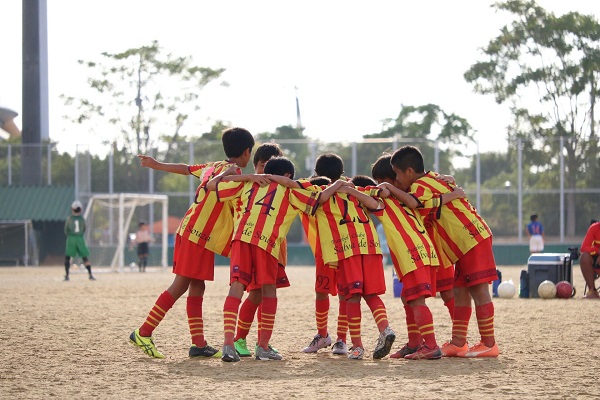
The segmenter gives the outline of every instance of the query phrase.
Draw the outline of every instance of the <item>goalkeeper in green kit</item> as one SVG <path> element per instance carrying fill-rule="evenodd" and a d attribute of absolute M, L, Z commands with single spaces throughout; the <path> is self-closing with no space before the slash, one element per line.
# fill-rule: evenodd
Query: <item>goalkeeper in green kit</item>
<path fill-rule="evenodd" d="M 89 275 L 89 280 L 95 280 L 91 271 L 91 264 L 88 258 L 89 256 L 89 250 L 86 244 L 83 236 L 86 227 L 84 219 L 82 215 L 82 205 L 79 200 L 75 200 L 71 206 L 71 214 L 67 219 L 65 223 L 64 231 L 67 237 L 66 243 L 65 260 L 65 281 L 69 281 L 69 273 L 71 258 L 77 256 L 81 257 Z"/>

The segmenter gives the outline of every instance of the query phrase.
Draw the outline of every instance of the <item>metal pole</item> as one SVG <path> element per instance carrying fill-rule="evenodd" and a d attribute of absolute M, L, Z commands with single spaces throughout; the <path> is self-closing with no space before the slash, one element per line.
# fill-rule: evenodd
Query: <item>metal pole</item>
<path fill-rule="evenodd" d="M 517 142 L 518 150 L 518 241 L 521 242 L 523 237 L 523 218 L 522 205 L 523 185 L 523 181 L 522 177 L 523 173 L 522 152 L 522 140 L 519 138 Z"/>
<path fill-rule="evenodd" d="M 124 194 L 120 192 L 119 197 L 118 222 L 118 242 L 117 246 L 118 252 L 118 257 L 117 261 L 119 270 L 119 272 L 123 272 L 124 262 L 124 247 L 119 248 L 124 242 L 124 209 L 123 205 L 124 201 Z"/>
<path fill-rule="evenodd" d="M 114 194 L 114 147 L 112 147 L 110 151 L 108 156 L 109 188 L 109 194 Z M 110 245 L 114 245 L 114 219 L 113 206 L 114 200 L 111 196 L 108 200 L 110 204 L 109 211 L 109 239 Z"/>
<path fill-rule="evenodd" d="M 8 146 L 8 185 L 11 186 L 12 186 L 12 146 L 10 143 Z"/>
<path fill-rule="evenodd" d="M 476 145 L 476 152 L 477 150 L 476 157 L 476 207 L 479 212 L 481 212 L 481 170 L 480 159 L 479 142 L 477 142 Z"/>
<path fill-rule="evenodd" d="M 559 153 L 560 165 L 560 204 L 559 208 L 560 214 L 560 243 L 564 243 L 564 151 L 563 153 L 564 145 L 564 139 L 561 135 L 560 140 L 560 149 Z"/>
<path fill-rule="evenodd" d="M 74 185 L 75 189 L 74 192 L 75 199 L 79 199 L 79 145 L 76 145 L 75 164 L 75 171 L 74 176 L 75 180 Z"/>
<path fill-rule="evenodd" d="M 148 169 L 148 173 L 149 187 L 148 189 L 150 194 L 154 194 L 155 189 L 154 186 L 154 169 L 150 168 L 146 168 Z M 148 222 L 152 233 L 153 233 L 154 215 L 154 203 L 150 203 L 149 206 L 149 213 Z M 155 149 L 149 149 L 150 155 L 155 158 Z"/>
<path fill-rule="evenodd" d="M 25 222 L 25 239 L 25 253 L 23 258 L 24 260 L 24 264 L 25 266 L 29 266 L 29 262 L 28 249 L 29 245 L 28 238 L 28 224 L 29 223 Z"/>
<path fill-rule="evenodd" d="M 358 143 L 354 142 L 352 144 L 352 176 L 356 176 L 357 174 L 357 144 Z"/>
<path fill-rule="evenodd" d="M 51 186 L 52 182 L 51 174 L 52 170 L 51 163 L 51 146 L 49 143 L 47 146 L 47 182 L 48 186 Z"/>
<path fill-rule="evenodd" d="M 434 171 L 439 172 L 439 148 L 438 141 L 435 141 L 434 144 Z"/>

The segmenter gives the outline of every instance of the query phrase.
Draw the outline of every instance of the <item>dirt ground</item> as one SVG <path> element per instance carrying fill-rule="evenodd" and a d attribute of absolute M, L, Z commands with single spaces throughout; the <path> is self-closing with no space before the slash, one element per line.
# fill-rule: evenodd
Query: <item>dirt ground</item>
<path fill-rule="evenodd" d="M 62 282 L 63 270 L 59 267 L 0 268 L 0 340 L 4 354 L 0 363 L 0 398 L 14 399 L 81 398 L 157 399 L 176 398 L 345 399 L 399 398 L 422 399 L 600 399 L 600 382 L 597 369 L 600 359 L 600 301 L 583 300 L 583 283 L 579 269 L 575 267 L 573 272 L 577 296 L 573 299 L 495 299 L 497 340 L 502 354 L 496 359 L 443 359 L 434 361 L 374 360 L 369 356 L 377 339 L 376 327 L 367 307 L 363 304 L 363 337 L 368 357 L 360 362 L 332 355 L 328 348 L 316 354 L 302 354 L 301 349 L 308 344 L 315 333 L 314 310 L 314 269 L 309 267 L 287 267 L 292 286 L 279 292 L 279 305 L 272 343 L 284 355 L 284 360 L 266 362 L 244 359 L 238 363 L 224 363 L 219 359 L 188 359 L 187 354 L 190 344 L 184 298 L 180 299 L 154 333 L 157 346 L 167 356 L 164 360 L 151 359 L 128 343 L 128 335 L 142 323 L 157 297 L 172 281 L 172 272 L 151 268 L 144 274 L 132 271 L 116 273 L 96 268 L 97 281 L 89 281 L 84 270 L 74 269 L 70 282 Z M 227 288 L 228 268 L 217 267 L 215 282 L 208 284 L 204 304 L 206 338 L 210 344 L 220 348 L 222 341 L 222 307 Z M 391 325 L 398 335 L 393 352 L 406 342 L 406 325 L 400 300 L 392 296 L 391 271 L 388 266 L 388 292 L 384 297 Z M 440 298 L 427 301 L 433 312 L 437 337 L 440 344 L 451 337 L 451 322 Z M 512 279 L 518 287 L 520 267 L 500 267 L 504 280 Z M 334 333 L 337 314 L 337 300 L 332 298 L 329 327 Z M 478 342 L 476 323 L 472 317 L 469 338 L 471 343 Z M 253 325 L 248 341 L 255 341 L 256 331 Z"/>

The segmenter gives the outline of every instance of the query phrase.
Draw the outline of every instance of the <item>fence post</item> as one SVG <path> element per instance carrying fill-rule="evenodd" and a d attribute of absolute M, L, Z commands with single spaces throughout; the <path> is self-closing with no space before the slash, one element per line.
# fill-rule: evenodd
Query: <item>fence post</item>
<path fill-rule="evenodd" d="M 12 186 L 12 146 L 10 143 L 8 146 L 8 185 L 11 186 Z"/>
<path fill-rule="evenodd" d="M 51 186 L 52 182 L 51 173 L 52 169 L 51 165 L 51 145 L 52 144 L 48 143 L 47 148 L 47 182 L 48 186 Z"/>
<path fill-rule="evenodd" d="M 560 167 L 560 203 L 559 207 L 560 213 L 560 243 L 564 243 L 564 151 L 563 153 L 564 145 L 564 137 L 561 136 L 560 139 L 559 153 Z"/>
<path fill-rule="evenodd" d="M 517 142 L 518 158 L 518 219 L 518 241 L 521 242 L 523 237 L 523 222 L 522 201 L 523 191 L 522 172 L 523 168 L 522 159 L 522 139 L 519 138 Z"/>
<path fill-rule="evenodd" d="M 352 142 L 352 177 L 356 176 L 357 174 L 357 144 L 356 142 Z"/>

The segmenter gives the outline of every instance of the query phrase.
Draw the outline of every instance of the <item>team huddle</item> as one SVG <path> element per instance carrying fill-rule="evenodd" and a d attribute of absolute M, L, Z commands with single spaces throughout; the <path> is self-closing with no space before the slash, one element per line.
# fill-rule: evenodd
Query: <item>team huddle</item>
<path fill-rule="evenodd" d="M 155 345 L 152 334 L 178 298 L 187 292 L 187 312 L 191 338 L 190 357 L 218 357 L 229 363 L 251 356 L 246 337 L 256 316 L 258 323 L 258 340 L 253 351 L 256 360 L 282 360 L 282 355 L 270 344 L 277 312 L 277 289 L 290 285 L 285 272 L 287 253 L 286 236 L 295 218 L 299 217 L 315 259 L 315 316 L 317 333 L 303 352 L 310 354 L 332 345 L 332 353 L 358 361 L 366 355 L 361 336 L 361 301 L 365 299 L 380 333 L 371 358 L 380 359 L 391 353 L 397 335 L 389 325 L 386 307 L 380 296 L 386 291 L 381 245 L 374 223 L 374 217 L 382 224 L 395 271 L 403 284 L 401 295 L 406 315 L 408 341 L 389 357 L 419 360 L 447 357 L 497 357 L 499 352 L 494 333 L 494 309 L 488 285 L 497 275 L 492 250 L 492 233 L 451 177 L 424 170 L 423 156 L 416 147 L 404 146 L 392 154 L 384 154 L 372 165 L 372 177 L 362 175 L 345 179 L 342 159 L 334 154 L 323 154 L 315 161 L 315 175 L 307 179 L 295 179 L 295 167 L 276 144 L 268 143 L 258 146 L 253 159 L 256 174 L 242 174 L 240 170 L 250 162 L 255 140 L 246 129 L 232 128 L 223 131 L 222 140 L 227 160 L 196 165 L 162 163 L 143 155 L 139 156 L 142 166 L 174 173 L 196 176 L 200 181 L 194 201 L 183 218 L 177 232 L 173 260 L 174 282 L 158 298 L 143 324 L 130 335 L 129 340 L 151 357 L 164 358 Z M 214 254 L 230 257 L 230 288 L 223 305 L 224 341 L 220 351 L 205 341 L 202 311 L 205 281 L 214 280 Z M 452 319 L 452 339 L 441 346 L 437 344 L 432 315 L 425 298 L 435 296 L 438 291 Z M 339 308 L 335 342 L 327 329 L 331 296 L 338 296 Z M 481 341 L 472 347 L 467 344 L 467 331 L 474 303 Z M 242 304 L 244 292 L 249 293 Z"/>

